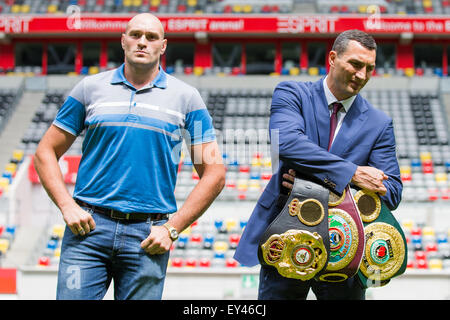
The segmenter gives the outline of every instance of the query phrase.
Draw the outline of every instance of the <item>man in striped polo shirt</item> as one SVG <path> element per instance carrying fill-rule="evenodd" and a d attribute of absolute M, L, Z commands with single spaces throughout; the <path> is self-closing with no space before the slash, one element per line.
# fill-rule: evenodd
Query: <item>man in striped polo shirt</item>
<path fill-rule="evenodd" d="M 178 234 L 200 217 L 224 187 L 225 172 L 210 116 L 198 90 L 166 73 L 160 66 L 160 57 L 165 51 L 167 45 L 162 24 L 156 16 L 146 13 L 137 15 L 130 20 L 121 40 L 126 62 L 119 68 L 84 78 L 72 90 L 36 150 L 35 165 L 43 186 L 60 210 L 67 225 L 62 244 L 58 276 L 57 299 L 102 299 L 113 278 L 115 287 L 114 294 L 115 299 L 161 299 L 170 247 Z M 182 140 L 189 146 L 193 163 L 201 179 L 178 211 L 174 194 Z M 70 195 L 64 183 L 57 160 L 66 152 L 82 130 L 86 130 L 74 194 Z"/>

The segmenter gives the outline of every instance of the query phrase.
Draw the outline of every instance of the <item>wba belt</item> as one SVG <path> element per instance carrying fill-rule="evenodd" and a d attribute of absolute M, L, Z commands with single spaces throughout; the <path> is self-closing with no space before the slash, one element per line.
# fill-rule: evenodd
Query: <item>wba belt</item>
<path fill-rule="evenodd" d="M 406 238 L 400 225 L 382 200 L 375 193 L 363 190 L 352 190 L 356 204 L 360 212 L 364 227 L 365 239 L 365 246 L 358 276 L 363 287 L 377 287 L 386 285 L 392 278 L 402 274 L 405 272 L 407 261 L 407 249 Z"/>
<path fill-rule="evenodd" d="M 337 282 L 343 281 L 350 277 L 354 276 L 357 272 L 362 258 L 364 246 L 364 229 L 358 209 L 348 186 L 347 186 L 340 198 L 331 191 L 328 204 L 329 207 L 328 212 L 329 236 L 330 240 L 330 255 L 328 264 L 324 272 L 320 274 L 318 281 Z"/>

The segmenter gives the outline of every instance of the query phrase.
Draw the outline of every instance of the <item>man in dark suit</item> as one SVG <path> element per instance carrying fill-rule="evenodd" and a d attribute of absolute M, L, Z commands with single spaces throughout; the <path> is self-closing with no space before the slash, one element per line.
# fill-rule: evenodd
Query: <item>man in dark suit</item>
<path fill-rule="evenodd" d="M 335 193 L 340 195 L 349 183 L 379 194 L 391 211 L 398 207 L 401 199 L 402 186 L 396 152 L 392 119 L 381 111 L 376 109 L 359 94 L 372 75 L 376 59 L 376 43 L 370 35 L 358 30 L 349 30 L 340 34 L 336 39 L 328 57 L 330 66 L 328 75 L 316 82 L 304 82 L 288 81 L 280 83 L 275 89 L 273 94 L 269 127 L 270 131 L 273 157 L 278 157 L 279 162 L 269 183 L 258 201 L 245 229 L 235 254 L 235 259 L 245 266 L 253 266 L 259 263 L 257 255 L 260 237 L 280 211 L 283 205 L 283 194 L 287 195 L 292 186 L 292 176 L 296 174 L 312 181 L 320 183 Z M 310 287 L 318 299 L 365 299 L 365 291 L 358 282 L 357 277 L 352 277 L 343 282 L 333 283 L 312 280 L 304 281 L 282 277 L 275 268 L 268 266 L 261 266 L 258 299 L 306 299 Z"/>

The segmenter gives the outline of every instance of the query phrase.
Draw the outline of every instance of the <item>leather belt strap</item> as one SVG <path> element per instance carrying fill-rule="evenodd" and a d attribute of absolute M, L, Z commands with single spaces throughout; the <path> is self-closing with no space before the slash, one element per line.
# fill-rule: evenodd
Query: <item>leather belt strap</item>
<path fill-rule="evenodd" d="M 259 245 L 258 257 L 261 264 L 274 266 L 283 277 L 308 280 L 319 274 L 328 262 L 330 243 L 328 229 L 328 208 L 329 190 L 311 181 L 301 179 L 296 177 L 290 194 L 284 207 L 262 235 Z"/>
<path fill-rule="evenodd" d="M 100 213 L 109 217 L 116 220 L 127 220 L 132 221 L 136 220 L 141 221 L 146 221 L 150 217 L 152 221 L 157 221 L 161 220 L 168 219 L 169 214 L 154 213 L 142 213 L 138 212 L 126 213 L 119 211 L 98 206 L 92 205 L 78 199 L 74 200 L 80 205 L 91 209 L 96 212 Z"/>
<path fill-rule="evenodd" d="M 322 281 L 335 282 L 343 281 L 353 276 L 357 273 L 363 255 L 364 245 L 364 227 L 360 215 L 349 186 L 347 186 L 344 191 L 343 195 L 339 198 L 330 192 L 329 213 L 330 255 L 330 259 L 326 269 L 318 279 Z"/>

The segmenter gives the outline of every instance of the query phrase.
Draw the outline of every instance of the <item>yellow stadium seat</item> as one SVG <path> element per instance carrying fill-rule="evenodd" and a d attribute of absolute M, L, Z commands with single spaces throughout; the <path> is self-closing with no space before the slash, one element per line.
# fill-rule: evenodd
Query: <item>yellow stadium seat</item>
<path fill-rule="evenodd" d="M 160 0 L 151 0 L 150 2 L 151 6 L 152 6 L 156 7 L 160 5 Z"/>
<path fill-rule="evenodd" d="M 193 13 L 200 15 L 204 13 L 203 10 L 202 10 L 198 9 L 200 10 L 195 10 L 195 12 Z"/>
<path fill-rule="evenodd" d="M 242 182 L 238 182 L 237 186 L 237 190 L 240 191 L 246 191 L 248 188 L 248 182 L 246 181 L 240 181 Z"/>
<path fill-rule="evenodd" d="M 415 72 L 414 68 L 405 68 L 404 71 L 405 75 L 409 77 L 413 77 L 415 73 Z"/>
<path fill-rule="evenodd" d="M 50 4 L 52 5 L 48 5 L 47 10 L 48 13 L 56 13 L 58 9 L 57 5 L 56 5 Z"/>
<path fill-rule="evenodd" d="M 265 158 L 263 161 L 263 166 L 267 168 L 271 167 L 271 158 Z"/>
<path fill-rule="evenodd" d="M 232 9 L 233 9 L 233 12 L 238 13 L 240 13 L 242 10 L 242 6 L 240 5 L 234 5 Z"/>
<path fill-rule="evenodd" d="M 433 227 L 427 226 L 426 226 L 422 228 L 422 234 L 425 236 L 433 236 L 435 235 L 435 231 Z"/>
<path fill-rule="evenodd" d="M 13 163 L 9 163 L 5 165 L 5 171 L 9 173 L 14 174 L 16 172 L 17 168 L 17 164 Z"/>
<path fill-rule="evenodd" d="M 0 180 L 0 188 L 3 189 L 4 192 L 8 192 L 9 191 L 9 187 L 10 183 L 9 179 L 4 177 L 1 177 Z"/>
<path fill-rule="evenodd" d="M 252 6 L 247 4 L 248 5 L 244 5 L 242 9 L 243 12 L 246 13 L 251 13 L 253 11 L 253 7 Z"/>
<path fill-rule="evenodd" d="M 409 220 L 403 220 L 402 223 L 402 228 L 406 230 L 410 230 L 414 227 L 414 223 L 413 221 L 408 219 Z"/>
<path fill-rule="evenodd" d="M 29 13 L 30 11 L 30 6 L 28 5 L 22 5 L 21 8 L 21 13 Z"/>
<path fill-rule="evenodd" d="M 10 243 L 8 239 L 0 239 L 0 253 L 1 251 L 4 255 L 6 252 L 9 248 Z"/>
<path fill-rule="evenodd" d="M 132 3 L 133 6 L 137 6 L 138 7 L 142 5 L 142 0 L 133 0 Z"/>
<path fill-rule="evenodd" d="M 429 269 L 434 270 L 442 270 L 443 263 L 441 259 L 430 259 L 428 263 Z"/>
<path fill-rule="evenodd" d="M 308 70 L 308 74 L 312 76 L 317 76 L 319 73 L 319 69 L 316 67 L 310 67 Z"/>
<path fill-rule="evenodd" d="M 56 248 L 54 251 L 54 257 L 59 258 L 60 258 L 61 250 L 61 248 Z"/>
<path fill-rule="evenodd" d="M 445 173 L 436 173 L 435 178 L 436 181 L 439 182 L 446 182 L 447 180 L 447 174 Z"/>
<path fill-rule="evenodd" d="M 226 227 L 227 231 L 229 231 L 237 227 L 237 221 L 234 219 L 230 219 L 232 218 L 228 219 L 225 222 Z"/>
<path fill-rule="evenodd" d="M 96 66 L 93 66 L 89 67 L 88 73 L 90 74 L 90 75 L 99 73 L 99 68 Z"/>
<path fill-rule="evenodd" d="M 252 180 L 249 186 L 249 189 L 254 190 L 258 190 L 262 187 L 261 186 L 260 182 L 256 180 Z"/>
<path fill-rule="evenodd" d="M 57 224 L 53 226 L 52 231 L 52 235 L 58 237 L 58 238 L 62 238 L 64 234 L 65 226 L 66 225 L 61 224 Z"/>
<path fill-rule="evenodd" d="M 188 6 L 193 7 L 197 5 L 197 0 L 188 0 L 187 3 Z"/>
<path fill-rule="evenodd" d="M 300 69 L 297 67 L 293 67 L 289 69 L 289 74 L 292 76 L 296 76 L 300 74 Z"/>
<path fill-rule="evenodd" d="M 17 4 L 11 6 L 11 13 L 19 13 L 21 9 L 21 6 L 19 5 L 15 5 Z"/>
<path fill-rule="evenodd" d="M 123 0 L 123 6 L 127 7 L 132 6 L 132 0 Z"/>
<path fill-rule="evenodd" d="M 411 174 L 411 167 L 409 166 L 401 166 L 400 169 L 400 173 L 403 174 Z"/>
<path fill-rule="evenodd" d="M 23 160 L 24 152 L 23 150 L 18 150 L 18 149 L 13 151 L 13 159 L 19 161 L 19 162 Z"/>
<path fill-rule="evenodd" d="M 188 235 L 190 235 L 192 231 L 191 227 L 190 226 L 186 228 L 186 229 L 181 232 L 181 234 Z"/>
<path fill-rule="evenodd" d="M 214 251 L 219 252 L 224 252 L 228 250 L 228 244 L 224 241 L 216 241 L 213 246 L 214 247 Z"/>
<path fill-rule="evenodd" d="M 429 8 L 433 6 L 432 1 L 430 0 L 423 0 L 422 3 L 423 7 L 425 8 Z"/>
<path fill-rule="evenodd" d="M 367 6 L 365 5 L 359 5 L 358 8 L 358 12 L 362 14 L 367 13 Z"/>
<path fill-rule="evenodd" d="M 199 76 L 201 76 L 202 75 L 204 71 L 203 67 L 194 67 L 193 70 L 194 75 Z"/>
<path fill-rule="evenodd" d="M 430 152 L 421 152 L 420 155 L 420 160 L 423 162 L 428 161 L 432 159 L 431 154 Z"/>
<path fill-rule="evenodd" d="M 262 164 L 261 160 L 257 158 L 253 158 L 251 161 L 251 166 L 256 167 L 260 167 Z"/>

